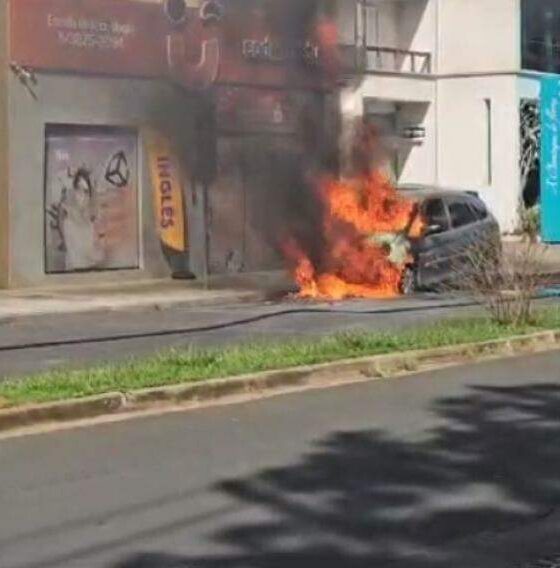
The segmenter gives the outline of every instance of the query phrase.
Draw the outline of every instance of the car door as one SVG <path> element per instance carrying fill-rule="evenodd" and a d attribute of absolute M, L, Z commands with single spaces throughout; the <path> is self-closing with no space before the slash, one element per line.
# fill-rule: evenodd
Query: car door
<path fill-rule="evenodd" d="M 481 240 L 488 248 L 499 246 L 500 232 L 499 226 L 495 219 L 488 211 L 484 202 L 477 197 L 473 197 L 469 202 L 469 206 L 472 208 L 477 219 L 477 229 Z"/>
<path fill-rule="evenodd" d="M 427 225 L 426 232 L 422 239 L 418 242 L 416 250 L 417 270 L 417 279 L 419 287 L 426 288 L 433 288 L 443 281 L 450 271 L 450 258 L 452 254 L 452 239 L 449 213 L 444 199 L 437 197 L 426 199 L 420 208 Z"/>
<path fill-rule="evenodd" d="M 458 197 L 456 198 L 449 198 L 447 203 L 451 224 L 451 229 L 449 233 L 450 241 L 450 249 L 449 268 L 450 272 L 449 279 L 454 280 L 460 278 L 464 271 L 469 269 L 472 264 L 471 257 L 475 250 L 483 250 L 482 247 L 486 241 L 485 226 L 467 198 Z"/>

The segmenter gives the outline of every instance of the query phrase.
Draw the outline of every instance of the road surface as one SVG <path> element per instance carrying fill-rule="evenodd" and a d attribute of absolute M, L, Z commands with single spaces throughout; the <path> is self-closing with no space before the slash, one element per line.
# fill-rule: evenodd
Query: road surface
<path fill-rule="evenodd" d="M 560 557 L 560 352 L 539 355 L 429 373 L 403 379 L 367 383 L 281 396 L 265 400 L 0 441 L 0 567 L 5 568 L 385 568 L 517 568 L 555 566 L 536 562 Z"/>

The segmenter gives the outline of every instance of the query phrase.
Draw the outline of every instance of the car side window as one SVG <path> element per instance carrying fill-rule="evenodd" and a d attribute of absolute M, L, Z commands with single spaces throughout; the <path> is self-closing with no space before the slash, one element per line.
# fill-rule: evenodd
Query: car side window
<path fill-rule="evenodd" d="M 454 201 L 449 204 L 449 209 L 452 225 L 455 229 L 464 226 L 474 223 L 478 220 L 474 212 L 466 202 L 458 201 Z"/>
<path fill-rule="evenodd" d="M 424 216 L 428 226 L 437 225 L 441 227 L 443 231 L 449 230 L 449 220 L 444 202 L 440 199 L 433 199 L 426 202 L 424 208 Z"/>
<path fill-rule="evenodd" d="M 488 217 L 488 212 L 484 203 L 480 200 L 477 199 L 470 202 L 469 204 L 475 215 L 478 220 L 483 220 Z"/>

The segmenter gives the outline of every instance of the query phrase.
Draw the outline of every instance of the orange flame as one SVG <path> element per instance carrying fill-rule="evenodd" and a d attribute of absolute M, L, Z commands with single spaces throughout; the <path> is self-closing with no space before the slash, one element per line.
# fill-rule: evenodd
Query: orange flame
<path fill-rule="evenodd" d="M 319 180 L 317 190 L 320 204 L 323 208 L 322 247 L 320 258 L 313 262 L 303 246 L 291 237 L 283 243 L 284 255 L 292 267 L 294 278 L 299 288 L 299 296 L 306 298 L 337 300 L 351 297 L 358 298 L 380 298 L 393 297 L 399 295 L 404 268 L 412 260 L 408 253 L 396 260 L 392 256 L 390 240 L 400 235 L 406 239 L 420 236 L 424 225 L 415 203 L 399 195 L 386 176 L 377 170 L 346 181 L 327 179 Z"/>

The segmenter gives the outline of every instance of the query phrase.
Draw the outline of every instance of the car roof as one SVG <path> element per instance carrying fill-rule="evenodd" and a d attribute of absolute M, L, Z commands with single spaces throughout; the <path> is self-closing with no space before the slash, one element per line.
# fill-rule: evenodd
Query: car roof
<path fill-rule="evenodd" d="M 457 197 L 469 199 L 477 198 L 479 194 L 475 191 L 469 191 L 462 189 L 445 188 L 418 184 L 405 184 L 397 186 L 397 189 L 408 197 L 417 201 L 421 201 L 430 198 L 457 198 Z"/>

